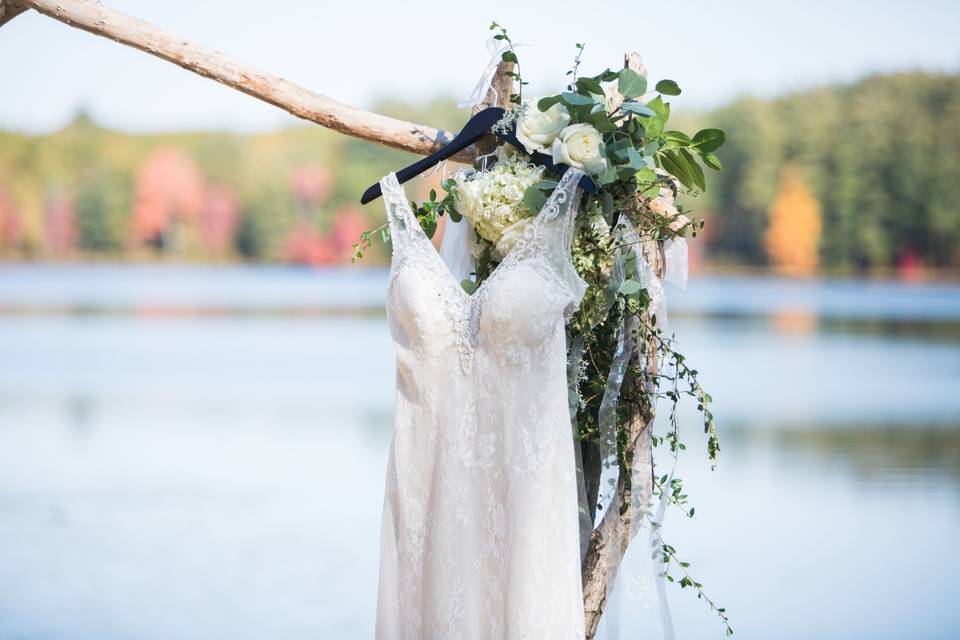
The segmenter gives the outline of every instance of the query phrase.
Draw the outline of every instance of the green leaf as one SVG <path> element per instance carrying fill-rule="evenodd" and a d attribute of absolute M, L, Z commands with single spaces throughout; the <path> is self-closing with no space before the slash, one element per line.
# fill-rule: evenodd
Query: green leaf
<path fill-rule="evenodd" d="M 635 98 L 642 95 L 647 92 L 647 79 L 632 69 L 620 69 L 620 78 L 617 82 L 617 88 L 626 98 Z"/>
<path fill-rule="evenodd" d="M 630 69 L 624 69 L 619 72 L 618 88 L 619 92 L 626 97 L 634 98 L 642 95 L 646 92 L 647 86 L 647 81 L 645 77 Z"/>
<path fill-rule="evenodd" d="M 501 57 L 502 61 L 507 62 L 518 63 L 518 60 L 516 56 L 513 51 L 508 50 L 503 53 Z"/>
<path fill-rule="evenodd" d="M 658 82 L 655 87 L 656 91 L 664 95 L 676 96 L 681 94 L 681 89 L 674 80 L 665 79 Z"/>
<path fill-rule="evenodd" d="M 680 152 L 682 157 L 686 160 L 691 177 L 696 186 L 702 191 L 706 191 L 705 177 L 702 169 L 693 154 L 687 149 L 681 149 Z"/>
<path fill-rule="evenodd" d="M 581 77 L 576 80 L 576 86 L 579 93 L 588 94 L 604 95 L 603 88 L 595 79 L 587 77 Z"/>
<path fill-rule="evenodd" d="M 537 214 L 546 202 L 546 197 L 542 190 L 535 184 L 527 188 L 523 196 L 523 201 L 532 214 Z"/>
<path fill-rule="evenodd" d="M 632 169 L 631 174 L 646 167 L 646 162 L 644 158 L 637 149 L 631 147 L 627 149 L 627 157 L 628 159 L 627 166 Z"/>
<path fill-rule="evenodd" d="M 460 285 L 466 293 L 472 294 L 476 291 L 478 284 L 468 278 L 461 280 Z"/>
<path fill-rule="evenodd" d="M 608 82 L 617 79 L 619 76 L 619 72 L 615 72 L 609 69 L 607 69 L 593 78 L 601 82 Z"/>
<path fill-rule="evenodd" d="M 572 106 L 580 106 L 593 105 L 594 101 L 591 97 L 581 95 L 576 93 L 568 92 L 561 93 L 563 102 Z"/>
<path fill-rule="evenodd" d="M 657 113 L 650 108 L 638 102 L 624 102 L 620 107 L 621 111 L 633 113 L 645 117 L 655 116 Z"/>
<path fill-rule="evenodd" d="M 562 102 L 562 97 L 558 95 L 555 95 L 542 98 L 538 101 L 537 106 L 540 111 L 544 112 L 546 111 L 555 104 Z"/>
<path fill-rule="evenodd" d="M 693 144 L 698 147 L 700 152 L 707 153 L 717 150 L 725 141 L 725 134 L 723 130 L 717 129 L 704 129 L 697 132 L 693 139 Z"/>
<path fill-rule="evenodd" d="M 627 296 L 637 293 L 643 288 L 638 281 L 631 279 L 625 279 L 620 286 L 617 292 Z"/>
<path fill-rule="evenodd" d="M 722 171 L 722 165 L 719 158 L 716 154 L 712 153 L 704 153 L 701 157 L 706 165 L 711 168 L 718 171 Z"/>
<path fill-rule="evenodd" d="M 590 124 L 601 133 L 607 133 L 616 130 L 616 126 L 614 125 L 605 111 L 601 109 L 595 113 L 590 114 L 585 120 L 585 122 Z"/>
<path fill-rule="evenodd" d="M 663 135 L 667 140 L 675 142 L 683 146 L 689 146 L 692 142 L 689 136 L 688 136 L 682 132 L 673 130 L 664 131 Z"/>
<path fill-rule="evenodd" d="M 686 162 L 678 152 L 674 150 L 663 150 L 659 156 L 662 168 L 675 177 L 685 186 L 689 188 L 694 188 L 695 184 L 687 168 Z"/>
<path fill-rule="evenodd" d="M 608 163 L 604 170 L 597 178 L 597 182 L 602 185 L 611 184 L 617 180 L 617 173 L 615 169 Z"/>

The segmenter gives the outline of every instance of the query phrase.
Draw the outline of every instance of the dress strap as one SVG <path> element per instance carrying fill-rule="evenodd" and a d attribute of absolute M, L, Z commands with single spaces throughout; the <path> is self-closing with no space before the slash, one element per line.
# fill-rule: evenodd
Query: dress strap
<path fill-rule="evenodd" d="M 398 253 L 411 239 L 412 224 L 418 224 L 412 218 L 409 204 L 406 199 L 406 195 L 395 174 L 391 172 L 382 178 L 379 182 L 385 205 L 392 250 L 394 254 Z"/>
<path fill-rule="evenodd" d="M 582 191 L 578 185 L 585 172 L 571 167 L 565 172 L 541 213 L 542 219 L 542 227 L 540 231 L 545 250 L 557 274 L 570 290 L 571 296 L 578 304 L 588 286 L 576 271 L 572 261 L 572 243 L 576 221 L 580 208 Z M 577 305 L 573 305 L 570 309 L 571 314 Z"/>

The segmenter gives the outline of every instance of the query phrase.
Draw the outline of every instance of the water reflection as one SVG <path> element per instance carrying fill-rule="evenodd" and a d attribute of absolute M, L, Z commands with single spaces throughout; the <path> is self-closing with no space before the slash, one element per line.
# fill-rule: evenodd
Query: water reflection
<path fill-rule="evenodd" d="M 0 273 L 0 638 L 369 638 L 372 630 L 380 508 L 393 396 L 393 353 L 382 312 L 384 272 L 308 272 L 295 269 L 16 268 Z M 715 398 L 723 449 L 717 472 L 708 471 L 695 417 L 686 412 L 688 453 L 680 466 L 698 513 L 695 523 L 673 515 L 666 530 L 716 598 L 729 608 L 740 638 L 952 638 L 960 634 L 960 617 L 949 586 L 960 565 L 953 541 L 960 537 L 960 291 L 955 287 L 736 279 L 695 280 L 689 293 L 670 291 L 671 329 Z M 681 638 L 722 637 L 722 631 L 698 601 L 678 589 L 671 593 Z"/>

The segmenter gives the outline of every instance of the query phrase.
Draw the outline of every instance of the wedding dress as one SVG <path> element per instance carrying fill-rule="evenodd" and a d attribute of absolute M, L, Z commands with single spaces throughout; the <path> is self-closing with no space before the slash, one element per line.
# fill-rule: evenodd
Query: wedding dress
<path fill-rule="evenodd" d="M 386 309 L 396 354 L 395 415 L 383 504 L 376 630 L 377 640 L 583 639 L 584 633 L 576 469 L 567 391 L 565 326 L 578 307 L 587 287 L 570 262 L 573 223 L 580 203 L 579 170 L 569 169 L 519 241 L 472 295 L 463 289 L 420 226 L 394 173 L 381 180 L 393 246 Z"/>

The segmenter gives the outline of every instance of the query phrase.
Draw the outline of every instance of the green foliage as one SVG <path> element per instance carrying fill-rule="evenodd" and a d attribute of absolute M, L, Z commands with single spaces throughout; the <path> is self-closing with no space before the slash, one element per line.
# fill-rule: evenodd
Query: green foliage
<path fill-rule="evenodd" d="M 695 120 L 706 120 L 728 132 L 730 139 L 714 156 L 703 155 L 705 164 L 722 163 L 724 173 L 710 178 L 711 192 L 707 197 L 713 230 L 712 255 L 727 261 L 752 264 L 767 263 L 762 241 L 782 167 L 789 162 L 801 168 L 822 210 L 824 230 L 820 246 L 820 264 L 837 273 L 891 267 L 905 254 L 915 254 L 931 267 L 960 268 L 960 165 L 960 129 L 952 124 L 960 121 L 960 75 L 904 73 L 870 77 L 849 85 L 828 87 L 769 100 L 745 98 Z"/>
<path fill-rule="evenodd" d="M 131 203 L 129 180 L 115 174 L 102 174 L 95 176 L 81 186 L 76 196 L 75 207 L 79 249 L 97 253 L 116 253 L 123 248 L 128 234 L 129 210 Z"/>

